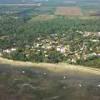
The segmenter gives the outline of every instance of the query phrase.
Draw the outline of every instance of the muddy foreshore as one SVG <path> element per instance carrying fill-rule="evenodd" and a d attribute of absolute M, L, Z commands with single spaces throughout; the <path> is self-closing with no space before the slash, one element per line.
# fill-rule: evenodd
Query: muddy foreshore
<path fill-rule="evenodd" d="M 0 58 L 0 100 L 100 100 L 100 70 L 98 69 L 80 66 L 76 66 L 67 64 L 52 64 L 40 63 L 22 62 L 10 60 L 2 58 Z"/>

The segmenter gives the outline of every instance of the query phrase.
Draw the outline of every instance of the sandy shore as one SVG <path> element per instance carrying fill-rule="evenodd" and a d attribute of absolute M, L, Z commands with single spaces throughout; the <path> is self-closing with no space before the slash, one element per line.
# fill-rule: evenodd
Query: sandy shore
<path fill-rule="evenodd" d="M 81 66 L 72 65 L 65 63 L 54 64 L 46 63 L 39 63 L 25 62 L 19 61 L 9 60 L 5 58 L 0 57 L 0 64 L 6 64 L 19 67 L 33 67 L 44 68 L 51 71 L 55 72 L 59 72 L 72 71 L 76 73 L 81 73 L 79 74 L 83 73 L 90 74 L 100 75 L 100 69 L 93 68 Z"/>

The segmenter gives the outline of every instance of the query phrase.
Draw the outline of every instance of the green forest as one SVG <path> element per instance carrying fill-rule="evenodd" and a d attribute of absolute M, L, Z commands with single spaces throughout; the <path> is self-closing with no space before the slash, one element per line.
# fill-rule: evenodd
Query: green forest
<path fill-rule="evenodd" d="M 99 53 L 100 49 L 100 44 L 99 40 L 100 40 L 99 34 L 100 30 L 99 25 L 100 27 L 100 20 L 97 16 L 97 18 L 89 18 L 83 19 L 80 17 L 70 17 L 60 16 L 56 16 L 52 19 L 46 20 L 35 20 L 33 19 L 37 17 L 23 18 L 10 15 L 2 15 L 4 16 L 0 16 L 0 50 L 2 54 L 2 56 L 11 59 L 20 60 L 24 61 L 41 62 L 47 62 L 52 63 L 65 62 L 75 64 L 80 64 L 88 66 L 92 66 L 99 67 L 100 63 Z M 56 50 L 60 48 L 63 49 L 66 47 L 67 50 L 64 52 L 62 53 L 59 49 L 58 51 Z M 11 48 L 16 48 L 16 50 L 11 52 L 10 53 Z M 88 33 L 85 32 L 90 32 L 88 36 L 84 36 Z M 50 47 L 51 46 L 50 50 L 46 48 Z M 6 51 L 9 50 L 8 52 Z M 74 58 L 76 59 L 71 59 Z M 45 49 L 44 47 L 45 45 Z M 86 59 L 85 57 L 86 55 Z"/>
<path fill-rule="evenodd" d="M 41 62 L 52 63 L 59 63 L 61 62 L 66 63 L 75 64 L 93 67 L 100 67 L 100 13 L 99 9 L 100 9 L 99 3 L 100 3 L 98 0 L 96 2 L 93 0 L 92 1 L 88 0 L 73 0 L 69 1 L 63 0 L 44 0 L 30 1 L 30 2 L 25 0 L 24 3 L 15 0 L 13 4 L 8 3 L 8 4 L 3 1 L 1 1 L 0 8 L 0 56 L 3 57 L 10 59 L 25 61 L 37 62 L 37 63 Z M 23 4 L 17 4 L 19 3 L 17 2 L 21 3 Z"/>

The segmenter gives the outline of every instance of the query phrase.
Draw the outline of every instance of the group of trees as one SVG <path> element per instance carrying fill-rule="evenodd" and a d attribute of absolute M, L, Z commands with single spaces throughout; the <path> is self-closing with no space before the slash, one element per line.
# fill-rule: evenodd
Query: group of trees
<path fill-rule="evenodd" d="M 27 61 L 38 62 L 36 63 L 41 62 L 56 63 L 62 62 L 64 59 L 64 55 L 59 52 L 55 50 L 52 50 L 48 52 L 47 56 L 45 56 L 45 54 L 42 50 L 40 51 L 34 51 L 32 52 L 28 51 L 31 52 L 27 54 L 26 52 L 25 54 L 25 49 L 21 48 L 18 48 L 17 50 L 10 53 L 3 53 L 3 57 L 5 57 L 9 59 L 17 60 L 21 61 L 19 60 L 23 61 Z"/>
<path fill-rule="evenodd" d="M 14 41 L 18 43 L 16 44 L 20 44 L 19 42 L 23 43 L 23 42 L 25 43 L 29 41 L 29 42 L 34 40 L 37 37 L 42 35 L 42 36 L 44 35 L 57 34 L 55 33 L 59 34 L 63 34 L 63 33 L 67 35 L 68 31 L 72 31 L 73 34 L 76 30 L 83 31 L 83 32 L 86 31 L 100 31 L 100 27 L 99 29 L 100 23 L 100 19 L 86 19 L 74 18 L 70 18 L 62 17 L 60 16 L 51 20 L 43 21 L 34 21 L 30 20 L 25 21 L 25 20 L 21 18 L 17 18 L 13 16 L 2 16 L 0 19 L 0 36 L 5 36 L 3 35 L 10 36 L 10 37 L 11 38 L 6 41 L 10 44 L 7 45 L 11 44 L 8 42 Z M 1 40 L 4 42 L 7 40 Z M 10 40 L 12 41 L 9 41 Z"/>
<path fill-rule="evenodd" d="M 22 18 L 15 16 L 9 16 L 5 15 L 7 16 L 0 16 L 0 49 L 8 49 L 14 47 L 20 48 L 25 48 L 26 45 L 32 46 L 34 42 L 37 38 L 38 37 L 46 37 L 51 35 L 52 34 L 57 34 L 59 35 L 59 39 L 62 35 L 62 34 L 66 34 L 65 35 L 64 37 L 66 38 L 64 42 L 69 43 L 70 47 L 70 48 L 72 52 L 76 50 L 81 46 L 84 41 L 88 43 L 89 44 L 87 44 L 89 48 L 92 47 L 95 49 L 100 44 L 96 43 L 93 45 L 92 46 L 91 42 L 88 42 L 91 37 L 89 38 L 83 38 L 82 34 L 77 33 L 76 31 L 82 31 L 84 34 L 84 31 L 96 32 L 100 31 L 100 27 L 99 29 L 100 24 L 100 20 L 99 18 L 95 19 L 89 19 L 73 18 L 69 18 L 60 16 L 53 18 L 55 19 L 51 19 L 44 21 L 40 20 L 42 21 L 27 20 L 29 19 L 26 20 Z M 64 61 L 64 56 L 60 53 L 56 51 L 49 51 L 47 59 L 44 59 L 45 57 L 44 53 L 41 51 L 37 53 L 36 52 L 32 52 L 28 58 L 24 52 L 24 49 L 22 50 L 18 50 L 7 57 L 13 59 L 22 60 L 26 61 L 27 60 L 37 62 L 51 62 L 56 63 Z M 3 55 L 6 56 L 8 55 Z"/>

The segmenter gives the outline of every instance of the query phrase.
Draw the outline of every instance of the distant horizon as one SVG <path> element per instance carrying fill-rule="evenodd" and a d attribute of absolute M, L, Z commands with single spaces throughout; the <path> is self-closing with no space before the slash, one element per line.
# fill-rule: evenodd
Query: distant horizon
<path fill-rule="evenodd" d="M 0 4 L 18 4 L 19 3 L 19 4 L 22 3 L 23 4 L 29 3 L 30 4 L 30 3 L 34 3 L 34 2 L 41 2 L 41 1 L 50 1 L 50 0 L 0 0 Z M 100 0 L 85 0 L 85 1 L 94 2 L 94 1 L 97 2 L 97 1 L 100 1 Z M 82 1 L 83 2 L 84 0 L 66 0 L 66 1 Z M 56 0 L 56 1 L 59 1 L 59 0 Z M 52 0 L 51 0 L 52 1 Z"/>

